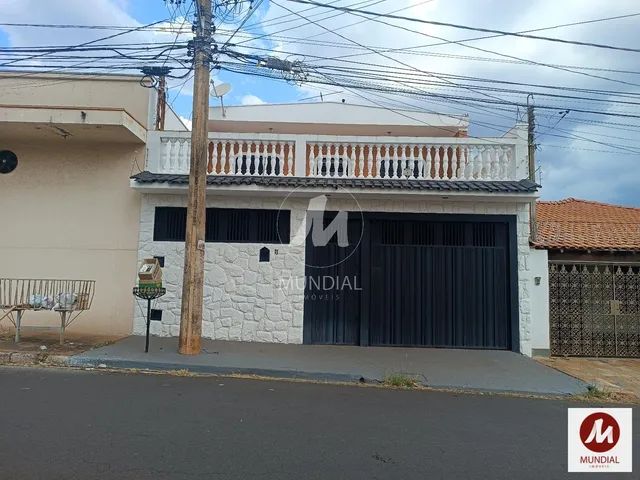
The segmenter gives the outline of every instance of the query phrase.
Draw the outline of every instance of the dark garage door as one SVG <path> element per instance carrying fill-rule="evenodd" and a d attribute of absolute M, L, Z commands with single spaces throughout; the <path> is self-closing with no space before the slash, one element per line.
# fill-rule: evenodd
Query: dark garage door
<path fill-rule="evenodd" d="M 507 217 L 444 216 L 395 215 L 396 220 L 370 214 L 364 220 L 364 236 L 354 254 L 334 243 L 318 248 L 307 244 L 307 287 L 305 293 L 304 343 L 367 345 L 419 346 L 508 349 L 517 344 L 517 314 L 511 309 L 517 293 L 511 281 L 515 277 L 510 260 L 514 255 L 515 224 Z M 324 289 L 308 281 L 315 276 L 321 278 L 332 277 L 340 289 Z M 332 264 L 338 265 L 320 269 L 309 265 Z M 326 262 L 347 257 L 344 262 Z M 356 227 L 350 227 L 350 240 Z"/>

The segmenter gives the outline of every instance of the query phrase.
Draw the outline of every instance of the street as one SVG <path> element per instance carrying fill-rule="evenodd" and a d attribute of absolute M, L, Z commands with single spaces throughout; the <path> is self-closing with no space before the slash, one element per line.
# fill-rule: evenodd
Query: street
<path fill-rule="evenodd" d="M 211 377 L 206 378 L 9 367 L 0 368 L 1 408 L 0 479 L 206 479 L 254 478 L 277 479 L 388 478 L 411 479 L 463 478 L 512 479 L 566 478 L 567 406 L 586 407 L 591 405 L 567 401 L 421 391 L 407 391 L 351 386 Z M 619 475 L 615 478 L 638 478 L 640 451 L 640 424 L 636 409 L 634 420 L 634 474 Z"/>

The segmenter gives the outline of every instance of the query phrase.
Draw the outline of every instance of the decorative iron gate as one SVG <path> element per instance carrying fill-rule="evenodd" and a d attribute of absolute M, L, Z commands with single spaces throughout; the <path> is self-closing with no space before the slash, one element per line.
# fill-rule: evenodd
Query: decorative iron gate
<path fill-rule="evenodd" d="M 549 269 L 550 328 L 551 355 L 584 356 L 633 357 L 640 357 L 640 266 L 586 263 L 550 262 Z"/>

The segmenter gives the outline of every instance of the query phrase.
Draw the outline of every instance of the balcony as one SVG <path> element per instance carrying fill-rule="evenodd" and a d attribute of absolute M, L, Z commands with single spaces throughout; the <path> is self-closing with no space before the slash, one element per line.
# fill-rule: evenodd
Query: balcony
<path fill-rule="evenodd" d="M 528 177 L 526 130 L 518 125 L 503 137 L 489 138 L 427 137 L 383 137 L 233 133 L 209 134 L 207 174 L 214 176 L 347 178 L 364 179 L 401 179 L 451 181 L 517 181 Z M 166 132 L 149 132 L 147 170 L 152 173 L 169 174 L 188 174 L 190 159 L 190 132 Z"/>

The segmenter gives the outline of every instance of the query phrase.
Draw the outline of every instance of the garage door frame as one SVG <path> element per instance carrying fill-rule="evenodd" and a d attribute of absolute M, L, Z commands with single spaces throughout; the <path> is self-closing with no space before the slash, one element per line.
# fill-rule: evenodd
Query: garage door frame
<path fill-rule="evenodd" d="M 349 212 L 349 217 L 361 215 L 364 222 L 363 235 L 359 248 L 361 257 L 360 262 L 362 284 L 367 286 L 360 295 L 360 331 L 359 346 L 369 346 L 370 337 L 369 333 L 371 296 L 371 221 L 407 220 L 419 222 L 482 223 L 501 223 L 506 224 L 508 238 L 507 242 L 508 268 L 509 278 L 507 283 L 508 287 L 508 303 L 507 310 L 510 320 L 510 350 L 520 352 L 519 331 L 519 312 L 517 226 L 517 217 L 513 215 L 440 214 L 401 213 L 391 212 Z M 307 330 L 309 324 L 305 321 L 304 328 L 304 343 L 312 343 L 311 336 Z M 309 310 L 305 302 L 305 319 Z"/>

